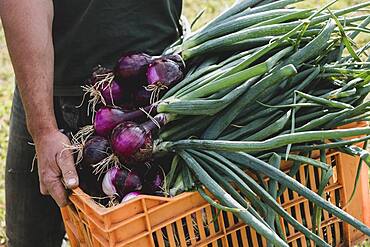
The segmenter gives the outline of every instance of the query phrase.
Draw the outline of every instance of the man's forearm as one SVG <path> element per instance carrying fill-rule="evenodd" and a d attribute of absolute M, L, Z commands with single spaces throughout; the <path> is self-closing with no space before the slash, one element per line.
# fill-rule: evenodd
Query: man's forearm
<path fill-rule="evenodd" d="M 53 5 L 52 0 L 16 0 L 0 0 L 0 14 L 4 28 L 8 47 L 15 72 L 22 100 L 25 110 L 27 118 L 27 126 L 33 138 L 57 129 L 53 106 L 53 82 L 54 58 L 52 34 Z"/>
<path fill-rule="evenodd" d="M 50 195 L 62 207 L 68 204 L 68 195 L 65 188 L 71 189 L 76 188 L 79 183 L 74 161 L 71 151 L 65 149 L 65 145 L 71 145 L 68 137 L 58 131 L 54 113 L 53 98 L 54 57 L 52 36 L 53 4 L 52 0 L 0 0 L 0 14 L 3 24 L 7 41 L 8 48 L 10 53 L 27 119 L 27 126 L 35 144 L 37 159 L 38 174 L 40 182 L 40 192 L 44 195 Z"/>

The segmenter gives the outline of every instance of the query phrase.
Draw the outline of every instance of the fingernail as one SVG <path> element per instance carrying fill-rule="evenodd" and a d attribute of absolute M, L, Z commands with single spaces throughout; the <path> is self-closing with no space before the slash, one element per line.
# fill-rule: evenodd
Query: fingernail
<path fill-rule="evenodd" d="M 73 178 L 69 178 L 71 179 L 68 179 L 67 184 L 67 186 L 73 186 L 77 184 L 77 179 Z"/>

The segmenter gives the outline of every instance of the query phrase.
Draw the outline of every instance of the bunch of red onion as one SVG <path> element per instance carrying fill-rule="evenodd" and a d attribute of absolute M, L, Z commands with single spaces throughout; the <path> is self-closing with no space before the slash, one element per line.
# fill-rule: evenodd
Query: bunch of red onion
<path fill-rule="evenodd" d="M 140 124 L 130 121 L 118 121 L 120 115 L 127 116 L 134 115 L 139 112 L 126 113 L 118 109 L 104 107 L 99 110 L 96 116 L 95 126 L 105 126 L 105 128 L 97 128 L 98 131 L 85 142 L 83 146 L 83 157 L 80 166 L 80 179 L 84 190 L 94 197 L 102 196 L 102 190 L 105 196 L 112 198 L 124 200 L 125 196 L 131 197 L 140 193 L 153 194 L 157 195 L 162 194 L 161 190 L 164 176 L 162 170 L 149 170 L 146 176 L 142 176 L 138 171 L 146 171 L 148 163 L 153 163 L 154 159 L 152 154 L 153 142 L 153 136 L 157 127 L 153 120 L 148 120 Z M 164 114 L 159 114 L 155 117 L 157 122 L 165 123 L 166 117 Z M 98 179 L 102 184 L 102 189 L 97 188 Z M 100 177 L 105 177 L 102 181 Z M 113 123 L 118 124 L 115 127 Z"/>
<path fill-rule="evenodd" d="M 154 166 L 145 171 L 145 169 L 135 169 L 128 171 L 123 168 L 113 167 L 106 172 L 102 184 L 102 189 L 106 195 L 112 198 L 118 199 L 118 201 L 126 202 L 127 201 L 134 198 L 143 193 L 151 195 L 163 195 L 164 173 L 162 169 L 158 166 Z"/>
<path fill-rule="evenodd" d="M 94 116 L 91 128 L 84 128 L 83 134 L 78 135 L 79 146 L 83 146 L 82 159 L 80 166 L 80 179 L 84 190 L 91 192 L 93 196 L 105 196 L 117 198 L 123 201 L 136 196 L 142 193 L 162 196 L 164 175 L 163 170 L 158 168 L 147 169 L 147 164 L 154 162 L 153 152 L 153 140 L 159 127 L 165 125 L 168 121 L 166 114 L 157 114 L 155 101 L 162 92 L 170 88 L 182 79 L 185 67 L 184 63 L 181 57 L 177 55 L 172 55 L 153 57 L 143 53 L 136 53 L 123 55 L 117 63 L 113 71 L 102 67 L 96 67 L 89 81 L 90 85 L 85 87 L 90 94 L 90 102 L 93 102 Z M 94 179 L 103 185 L 97 186 L 98 182 L 88 188 Z"/>
<path fill-rule="evenodd" d="M 102 104 L 108 106 L 125 106 L 129 103 L 133 103 L 131 107 L 136 110 L 139 107 L 147 106 L 155 98 L 159 98 L 154 96 L 159 96 L 161 91 L 166 90 L 174 85 L 182 79 L 184 73 L 185 65 L 180 55 L 170 55 L 154 57 L 144 53 L 130 53 L 122 56 L 118 61 L 113 71 L 112 70 L 99 66 L 95 68 L 90 79 L 88 81 L 90 85 L 84 87 L 85 91 L 90 94 L 90 97 L 94 98 L 93 103 L 93 110 L 97 105 Z"/>

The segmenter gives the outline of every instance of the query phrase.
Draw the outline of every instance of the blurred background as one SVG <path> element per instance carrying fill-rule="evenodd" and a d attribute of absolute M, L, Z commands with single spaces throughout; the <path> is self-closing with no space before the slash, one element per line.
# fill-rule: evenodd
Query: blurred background
<path fill-rule="evenodd" d="M 11 100 L 14 87 L 14 76 L 13 71 L 7 50 L 3 29 L 0 20 L 0 246 L 6 242 L 5 237 L 5 223 L 4 218 L 5 214 L 4 185 L 4 172 L 8 135 L 9 115 L 11 104 Z M 204 9 L 205 12 L 195 26 L 196 28 L 207 22 L 221 11 L 232 4 L 234 0 L 184 0 L 184 15 L 189 19 L 190 23 L 198 13 Z M 329 1 L 321 0 L 307 0 L 297 4 L 301 7 L 314 8 L 320 6 Z M 363 2 L 366 0 L 339 0 L 332 8 L 338 9 Z M 363 44 L 370 41 L 370 35 L 361 35 L 356 41 Z"/>

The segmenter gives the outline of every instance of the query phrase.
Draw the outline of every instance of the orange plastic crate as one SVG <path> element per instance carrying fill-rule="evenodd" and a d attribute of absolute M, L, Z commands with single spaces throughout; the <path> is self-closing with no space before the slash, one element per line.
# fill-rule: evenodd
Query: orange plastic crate
<path fill-rule="evenodd" d="M 70 198 L 73 204 L 62 209 L 62 214 L 68 236 L 72 247 L 83 246 L 91 246 L 98 247 L 102 246 L 117 247 L 121 246 L 144 247 L 213 246 L 248 247 L 266 246 L 266 240 L 231 214 L 227 212 L 220 213 L 212 207 L 196 192 L 184 193 L 173 198 L 168 198 L 142 195 L 124 204 L 109 208 L 101 207 L 80 189 L 76 189 Z M 350 156 L 339 152 L 327 153 L 327 163 L 333 166 L 334 174 L 325 190 L 324 196 L 330 202 L 344 209 L 356 218 L 370 226 L 370 204 L 367 165 L 363 166 L 359 183 L 355 196 L 350 204 L 346 205 L 353 188 L 359 158 Z M 319 233 L 331 246 L 350 246 L 363 240 L 367 237 L 324 210 L 322 216 L 322 226 Z M 311 218 L 313 205 L 295 192 L 287 189 L 278 200 L 287 212 L 307 227 L 311 229 Z M 321 173 L 319 169 L 306 165 L 301 165 L 295 179 L 315 191 L 320 180 Z M 308 246 L 306 237 L 281 219 L 283 230 L 291 246 Z M 285 172 L 289 172 L 289 164 L 281 164 Z"/>

